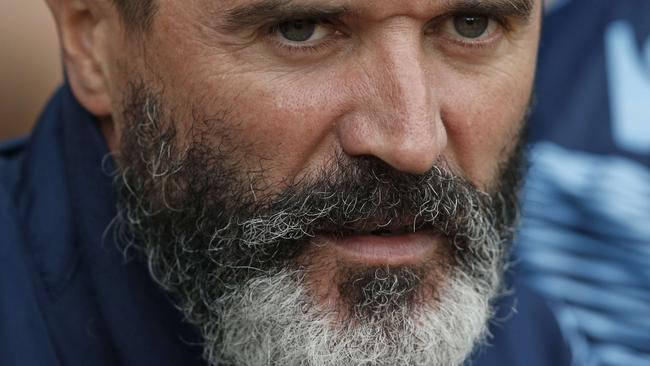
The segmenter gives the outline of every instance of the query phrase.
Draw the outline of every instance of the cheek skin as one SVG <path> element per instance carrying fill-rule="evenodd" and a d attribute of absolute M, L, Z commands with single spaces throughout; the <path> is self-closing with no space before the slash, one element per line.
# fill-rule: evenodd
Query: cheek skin
<path fill-rule="evenodd" d="M 342 91 L 346 82 L 338 67 L 321 68 L 316 71 L 309 68 L 288 72 L 253 66 L 237 61 L 237 52 L 219 49 L 213 45 L 208 45 L 197 39 L 198 25 L 190 23 L 182 18 L 194 16 L 183 9 L 173 9 L 177 17 L 160 16 L 156 26 L 165 37 L 154 37 L 147 48 L 151 50 L 169 50 L 169 52 L 148 52 L 146 59 L 148 70 L 155 70 L 152 82 L 156 85 L 164 85 L 164 97 L 168 107 L 174 106 L 176 115 L 191 119 L 192 109 L 199 111 L 199 115 L 212 116 L 226 116 L 221 126 L 214 126 L 216 132 L 222 131 L 229 134 L 228 149 L 233 151 L 233 161 L 242 162 L 242 173 L 259 171 L 263 167 L 266 186 L 277 187 L 278 183 L 316 171 L 333 155 L 337 145 L 334 124 L 340 115 L 344 114 L 349 100 Z M 176 124 L 181 138 L 190 124 L 185 122 Z M 214 146 L 218 145 L 221 141 L 214 141 Z"/>
<path fill-rule="evenodd" d="M 535 70 L 536 50 L 536 37 L 531 37 L 527 45 L 515 49 L 497 63 L 486 66 L 479 72 L 468 73 L 448 70 L 445 85 L 449 85 L 442 94 L 441 113 L 449 139 L 449 143 L 444 154 L 461 170 L 466 177 L 480 188 L 487 190 L 493 187 L 500 171 L 500 165 L 507 159 L 518 141 L 529 105 Z"/>
<path fill-rule="evenodd" d="M 338 93 L 339 87 L 338 79 L 326 73 L 298 75 L 274 74 L 250 72 L 221 78 L 204 78 L 205 82 L 193 85 L 192 89 L 205 90 L 220 90 L 222 94 L 218 96 L 219 103 L 199 106 L 209 114 L 218 112 L 224 109 L 228 111 L 228 118 L 220 128 L 228 129 L 234 127 L 231 143 L 245 148 L 234 152 L 246 155 L 240 157 L 245 169 L 258 172 L 262 166 L 266 187 L 281 187 L 295 177 L 299 177 L 317 171 L 332 157 L 337 149 L 337 140 L 334 130 L 335 122 L 341 114 L 345 113 L 346 103 L 343 93 Z"/>
<path fill-rule="evenodd" d="M 260 159 L 264 159 L 267 173 L 270 177 L 297 177 L 317 170 L 336 149 L 337 142 L 334 130 L 334 123 L 341 114 L 345 113 L 346 98 L 341 95 L 338 80 L 332 72 L 293 75 L 287 74 L 253 74 L 245 77 L 248 81 L 246 90 L 240 94 L 232 108 L 238 110 L 238 118 L 246 132 L 242 138 L 254 145 L 253 149 Z M 235 89 L 242 79 L 239 78 L 230 83 Z"/>
<path fill-rule="evenodd" d="M 442 114 L 449 141 L 445 154 L 450 161 L 455 162 L 468 179 L 482 189 L 486 189 L 494 184 L 501 164 L 515 145 L 522 126 L 522 120 L 528 104 L 530 91 L 529 87 L 530 83 L 521 83 L 522 79 L 505 82 L 487 77 L 479 83 L 476 78 L 464 81 L 460 78 L 456 83 L 457 91 L 449 91 L 442 108 Z"/>

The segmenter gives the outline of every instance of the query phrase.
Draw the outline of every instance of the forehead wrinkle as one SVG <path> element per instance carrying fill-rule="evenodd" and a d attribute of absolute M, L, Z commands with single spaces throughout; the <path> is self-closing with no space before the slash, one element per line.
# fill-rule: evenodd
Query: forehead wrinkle
<path fill-rule="evenodd" d="M 524 19 L 528 19 L 532 13 L 537 0 L 405 0 L 398 2 L 391 0 L 375 0 L 371 2 L 362 2 L 348 1 L 348 8 L 354 12 L 358 17 L 376 21 L 398 16 L 404 16 L 414 18 L 420 18 L 427 21 L 438 16 L 453 13 L 478 13 L 490 15 L 515 16 Z"/>
<path fill-rule="evenodd" d="M 257 0 L 239 5 L 225 11 L 224 29 L 234 29 L 232 30 L 272 20 L 282 20 L 294 16 L 339 16 L 343 15 L 351 17 L 368 18 L 376 20 L 399 15 L 428 18 L 447 11 L 460 10 L 482 9 L 501 10 L 526 18 L 532 13 L 536 0 L 417 0 L 413 1 L 375 0 L 371 2 L 347 0 Z"/>
<path fill-rule="evenodd" d="M 344 5 L 333 5 L 330 3 L 322 1 L 269 0 L 260 0 L 246 4 L 240 5 L 225 11 L 224 23 L 223 28 L 227 30 L 235 30 L 261 24 L 265 22 L 274 21 L 280 21 L 295 17 L 315 18 L 324 17 L 334 17 L 346 12 L 347 10 Z"/>
<path fill-rule="evenodd" d="M 444 0 L 446 7 L 450 9 L 467 7 L 470 8 L 475 7 L 477 8 L 509 10 L 511 13 L 527 17 L 533 12 L 535 5 L 538 0 Z"/>
<path fill-rule="evenodd" d="M 448 5 L 452 5 L 458 3 L 475 3 L 479 4 L 483 3 L 487 4 L 504 5 L 509 5 L 517 8 L 524 9 L 532 9 L 536 1 L 537 0 L 442 0 Z"/>

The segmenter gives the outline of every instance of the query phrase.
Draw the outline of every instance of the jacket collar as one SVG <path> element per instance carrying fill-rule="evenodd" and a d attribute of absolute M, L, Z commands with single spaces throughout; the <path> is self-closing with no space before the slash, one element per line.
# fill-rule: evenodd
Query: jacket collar
<path fill-rule="evenodd" d="M 29 141 L 20 178 L 16 187 L 19 214 L 24 226 L 23 232 L 37 269 L 49 294 L 55 297 L 65 290 L 78 265 L 81 249 L 80 234 L 91 235 L 90 241 L 97 243 L 102 242 L 102 236 L 115 216 L 116 194 L 109 172 L 114 171 L 114 164 L 108 153 L 106 144 L 98 128 L 96 119 L 76 101 L 68 85 L 63 85 L 55 94 L 43 112 Z"/>

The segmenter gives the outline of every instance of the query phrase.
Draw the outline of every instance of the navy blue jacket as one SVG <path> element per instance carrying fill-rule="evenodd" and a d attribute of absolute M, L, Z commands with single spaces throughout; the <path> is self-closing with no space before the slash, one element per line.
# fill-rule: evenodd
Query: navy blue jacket
<path fill-rule="evenodd" d="M 136 259 L 127 260 L 118 249 L 110 224 L 115 216 L 116 193 L 110 173 L 115 168 L 93 117 L 78 104 L 67 87 L 63 87 L 49 104 L 30 138 L 3 144 L 0 148 L 0 365 L 202 365 L 199 338 L 194 328 L 183 322 L 180 314 L 150 278 L 145 265 Z M 507 320 L 493 327 L 492 347 L 486 348 L 475 357 L 477 366 L 520 366 L 568 365 L 568 356 L 554 319 L 541 300 L 521 288 L 513 298 L 504 299 L 502 310 L 508 314 L 516 302 L 518 310 Z"/>

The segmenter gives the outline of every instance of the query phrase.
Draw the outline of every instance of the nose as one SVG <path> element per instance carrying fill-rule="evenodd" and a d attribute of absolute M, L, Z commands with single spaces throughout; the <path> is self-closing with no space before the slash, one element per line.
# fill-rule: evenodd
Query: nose
<path fill-rule="evenodd" d="M 378 158 L 398 170 L 414 174 L 423 174 L 431 168 L 447 144 L 447 137 L 435 98 L 432 79 L 427 69 L 422 48 L 418 39 L 407 41 L 403 36 L 384 43 L 388 46 L 373 48 L 368 45 L 367 54 L 355 69 L 355 76 L 348 80 L 349 88 L 354 105 L 337 125 L 337 132 L 344 152 L 351 156 L 372 156 Z"/>

